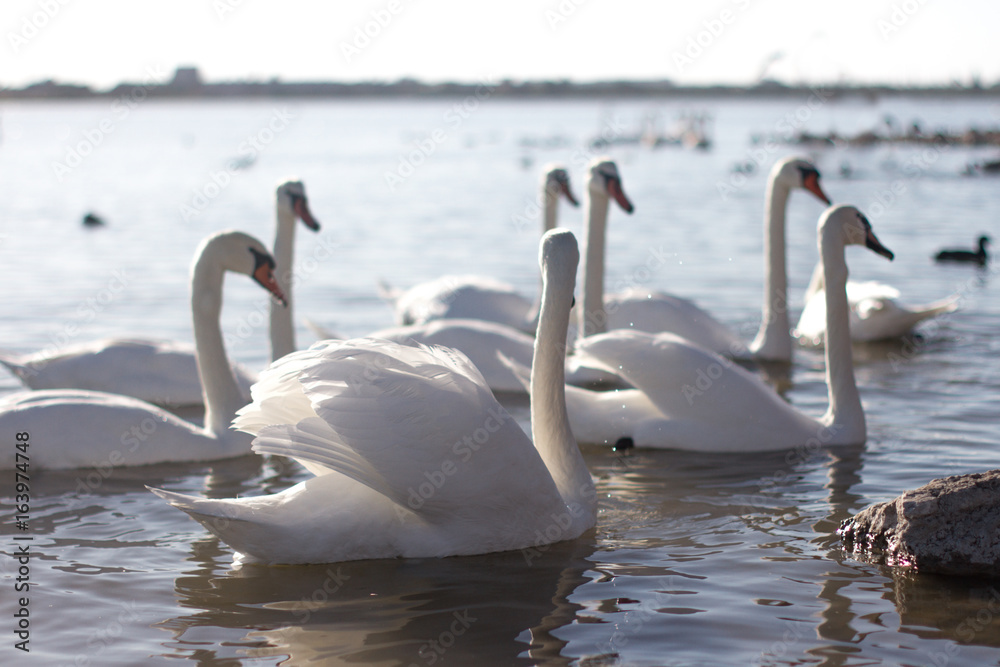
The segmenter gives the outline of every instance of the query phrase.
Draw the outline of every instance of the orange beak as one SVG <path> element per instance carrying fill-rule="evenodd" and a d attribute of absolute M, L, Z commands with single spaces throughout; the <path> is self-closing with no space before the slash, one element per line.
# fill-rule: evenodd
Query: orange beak
<path fill-rule="evenodd" d="M 813 172 L 806 175 L 804 179 L 804 187 L 822 201 L 828 205 L 832 203 L 828 196 L 823 191 L 819 183 L 819 175 Z"/>
<path fill-rule="evenodd" d="M 273 268 L 268 264 L 262 262 L 253 273 L 253 279 L 266 289 L 284 306 L 288 306 L 287 300 L 274 275 Z"/>
<path fill-rule="evenodd" d="M 318 231 L 320 227 L 319 223 L 315 219 L 312 215 L 308 207 L 307 200 L 303 197 L 294 197 L 293 208 L 295 213 L 304 224 L 310 229 L 314 231 Z"/>
<path fill-rule="evenodd" d="M 568 182 L 560 183 L 560 191 L 563 196 L 575 207 L 579 207 L 579 202 L 575 197 L 570 189 Z"/>
<path fill-rule="evenodd" d="M 616 178 L 609 178 L 607 182 L 607 188 L 609 193 L 626 213 L 630 214 L 635 210 L 632 204 L 626 196 L 622 189 L 620 180 Z"/>

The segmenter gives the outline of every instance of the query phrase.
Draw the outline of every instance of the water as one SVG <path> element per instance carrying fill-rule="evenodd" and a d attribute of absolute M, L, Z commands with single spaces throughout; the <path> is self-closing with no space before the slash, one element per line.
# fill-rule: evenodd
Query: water
<path fill-rule="evenodd" d="M 31 479 L 30 655 L 16 651 L 13 474 L 0 485 L 0 631 L 2 664 L 89 665 L 177 664 L 179 658 L 205 665 L 432 664 L 730 665 L 997 664 L 1000 660 L 1000 587 L 995 581 L 918 576 L 856 561 L 842 553 L 834 531 L 846 516 L 941 476 L 1000 466 L 996 429 L 1000 308 L 993 271 L 935 266 L 928 258 L 942 245 L 970 245 L 980 232 L 994 232 L 1000 199 L 994 180 L 959 176 L 965 163 L 993 155 L 985 150 L 875 148 L 814 151 L 828 195 L 866 210 L 881 240 L 898 255 L 892 263 L 858 249 L 847 252 L 853 277 L 891 282 L 911 304 L 960 293 L 963 307 L 910 344 L 856 348 L 856 367 L 870 431 L 866 445 L 807 454 L 702 455 L 655 451 L 623 456 L 596 447 L 584 451 L 601 493 L 597 529 L 579 539 L 526 554 L 231 570 L 232 550 L 144 489 L 144 484 L 214 497 L 274 493 L 306 477 L 294 462 L 249 457 L 209 465 L 37 473 Z M 749 144 L 750 135 L 779 132 L 790 121 L 813 132 L 873 128 L 886 114 L 952 129 L 1000 122 L 992 102 L 940 100 L 828 101 L 812 108 L 803 101 L 570 102 L 484 101 L 465 118 L 448 112 L 458 100 L 338 103 L 325 101 L 145 102 L 127 112 L 106 101 L 2 105 L 0 248 L 6 281 L 0 347 L 20 352 L 123 333 L 190 341 L 187 272 L 194 246 L 210 231 L 237 226 L 271 243 L 274 185 L 287 174 L 303 178 L 321 233 L 298 232 L 297 253 L 302 269 L 295 312 L 347 336 L 390 325 L 390 311 L 375 293 L 378 279 L 402 287 L 448 272 L 493 275 L 531 294 L 537 285 L 537 224 L 522 222 L 533 205 L 540 166 L 552 159 L 567 162 L 579 196 L 587 138 L 611 127 L 633 128 L 650 111 L 667 121 L 690 110 L 711 112 L 716 143 L 710 152 L 613 148 L 637 213 L 612 212 L 608 240 L 608 286 L 631 279 L 692 297 L 750 339 L 759 319 L 764 175 L 759 171 L 742 182 L 730 167 L 757 158 L 768 165 L 793 149 Z M 260 291 L 249 280 L 228 279 L 223 324 L 232 358 L 258 369 L 268 356 Z M 789 268 L 793 294 L 801 295 L 816 259 L 815 223 L 822 206 L 798 192 L 789 204 Z M 813 415 L 825 410 L 822 355 L 797 349 L 787 398 Z M 91 209 L 109 221 L 104 229 L 85 230 L 78 221 Z M 526 400 L 507 396 L 504 403 L 527 425 Z M 562 208 L 562 224 L 579 231 L 580 212 Z M 17 391 L 17 380 L 2 373 L 0 391 Z M 670 261 L 644 272 L 654 251 Z M 253 164 L 230 174 L 225 167 L 235 158 Z M 300 346 L 314 338 L 298 320 Z M 387 172 L 401 177 L 390 191 Z"/>

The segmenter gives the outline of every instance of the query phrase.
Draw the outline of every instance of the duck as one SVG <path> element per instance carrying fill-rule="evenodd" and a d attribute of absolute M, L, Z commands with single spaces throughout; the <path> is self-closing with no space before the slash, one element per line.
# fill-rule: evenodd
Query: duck
<path fill-rule="evenodd" d="M 95 228 L 104 226 L 107 223 L 99 216 L 92 212 L 87 212 L 82 219 L 82 226 L 90 228 Z"/>
<path fill-rule="evenodd" d="M 380 287 L 380 296 L 394 306 L 396 325 L 414 325 L 445 318 L 474 319 L 496 322 L 518 330 L 533 334 L 537 318 L 537 301 L 521 294 L 508 284 L 489 277 L 470 275 L 446 275 L 404 290 L 397 290 L 383 283 Z M 557 225 L 559 199 L 564 197 L 573 207 L 579 204 L 571 189 L 568 172 L 561 164 L 546 165 L 541 183 L 542 221 L 542 234 L 553 228 Z"/>
<path fill-rule="evenodd" d="M 169 408 L 192 407 L 202 405 L 203 395 L 197 369 L 195 346 L 190 343 L 157 339 L 126 337 L 82 342 L 55 348 L 47 348 L 28 355 L 0 354 L 0 363 L 31 389 L 49 389 L 70 388 L 124 395 Z M 290 276 L 297 218 L 311 231 L 319 231 L 319 224 L 310 211 L 302 182 L 294 177 L 279 184 L 275 191 L 276 211 L 276 229 L 274 249 L 279 285 L 288 300 L 291 293 Z M 291 310 L 272 302 L 270 309 L 271 359 L 275 359 L 296 349 Z M 249 397 L 249 388 L 257 376 L 241 365 L 234 364 L 233 369 L 244 396 Z"/>
<path fill-rule="evenodd" d="M 990 244 L 991 238 L 985 235 L 981 235 L 977 241 L 978 250 L 974 251 L 963 249 L 943 249 L 934 256 L 935 261 L 944 262 L 971 263 L 980 266 L 985 266 L 989 259 L 986 247 Z"/>
<path fill-rule="evenodd" d="M 234 427 L 256 435 L 253 447 L 258 454 L 291 456 L 315 476 L 276 494 L 234 499 L 199 498 L 153 487 L 151 491 L 193 518 L 235 550 L 235 563 L 293 564 L 326 563 L 368 559 L 460 556 L 530 548 L 579 537 L 596 524 L 596 492 L 592 478 L 571 431 L 565 405 L 563 358 L 579 252 L 572 232 L 557 228 L 542 236 L 539 256 L 543 287 L 530 383 L 531 439 L 498 403 L 476 367 L 460 352 L 442 347 L 403 344 L 370 338 L 320 342 L 271 364 L 252 389 L 253 402 L 239 411 Z"/>
<path fill-rule="evenodd" d="M 807 415 L 785 401 L 761 379 L 729 359 L 671 333 L 653 333 L 625 329 L 609 331 L 593 338 L 587 352 L 609 371 L 619 373 L 633 388 L 597 393 L 579 387 L 566 387 L 567 408 L 574 434 L 583 442 L 720 453 L 788 450 L 793 448 L 864 443 L 867 435 L 865 417 L 854 375 L 846 289 L 848 271 L 844 256 L 846 245 L 861 245 L 892 261 L 894 254 L 877 239 L 867 218 L 854 206 L 829 206 L 820 217 L 817 235 L 828 289 L 825 294 L 828 328 L 825 353 L 829 408 L 821 418 Z M 588 438 L 587 429 L 597 422 L 604 423 Z"/>
<path fill-rule="evenodd" d="M 226 356 L 219 318 L 221 312 L 223 279 L 227 271 L 249 276 L 282 303 L 285 299 L 275 276 L 275 260 L 259 240 L 242 232 L 231 230 L 210 235 L 198 246 L 191 272 L 191 299 L 198 370 L 206 408 L 203 427 L 189 422 L 162 408 L 136 398 L 104 392 L 69 389 L 55 389 L 17 392 L 0 397 L 0 433 L 30 433 L 31 440 L 30 463 L 32 470 L 94 468 L 102 473 L 119 467 L 168 462 L 206 461 L 250 454 L 251 436 L 230 430 L 228 425 L 245 401 Z M 0 468 L 15 466 L 15 457 L 0 457 Z"/>

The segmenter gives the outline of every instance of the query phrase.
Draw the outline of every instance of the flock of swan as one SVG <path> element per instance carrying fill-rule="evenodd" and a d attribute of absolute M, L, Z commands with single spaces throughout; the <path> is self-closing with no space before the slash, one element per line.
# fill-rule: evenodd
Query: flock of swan
<path fill-rule="evenodd" d="M 205 461 L 254 453 L 292 457 L 314 476 L 278 494 L 246 498 L 206 499 L 150 488 L 237 550 L 236 560 L 278 564 L 317 563 L 375 558 L 465 555 L 524 548 L 574 538 L 596 525 L 596 491 L 577 443 L 610 443 L 711 452 L 784 450 L 807 444 L 860 444 L 866 440 L 865 418 L 853 370 L 852 341 L 905 334 L 923 319 L 955 308 L 954 298 L 914 308 L 898 302 L 898 292 L 885 285 L 849 282 L 844 248 L 856 244 L 892 260 L 863 214 L 852 206 L 830 205 L 815 165 L 796 157 L 779 160 L 769 176 L 764 219 L 765 287 L 760 331 L 749 344 L 688 298 L 636 289 L 619 294 L 604 294 L 604 244 L 612 199 L 626 214 L 634 211 L 615 162 L 595 159 L 586 173 L 582 254 L 574 234 L 556 226 L 560 198 L 578 206 L 565 169 L 552 167 L 542 180 L 543 230 L 539 251 L 540 291 L 535 300 L 498 281 L 477 276 L 450 276 L 406 290 L 381 287 L 396 309 L 398 326 L 353 340 L 326 339 L 297 352 L 291 311 L 293 286 L 288 281 L 297 222 L 318 230 L 300 181 L 283 182 L 276 191 L 277 231 L 272 252 L 250 235 L 231 230 L 210 235 L 197 249 L 190 274 L 194 348 L 173 342 L 109 340 L 46 354 L 0 360 L 32 389 L 0 397 L 0 430 L 33 434 L 32 466 L 51 469 L 132 466 L 163 462 Z M 792 361 L 793 337 L 787 305 L 785 221 L 788 198 L 798 188 L 829 205 L 818 221 L 819 260 L 795 334 L 808 343 L 824 345 L 829 408 L 821 418 L 804 414 L 734 359 Z M 257 378 L 228 361 L 219 324 L 224 273 L 245 273 L 273 295 L 270 324 L 272 363 Z M 498 402 L 493 392 L 527 390 L 530 400 L 530 438 Z M 180 418 L 166 408 L 201 403 L 206 408 L 203 427 Z M 692 389 L 699 375 L 711 377 L 710 385 Z M 574 300 L 578 263 L 581 269 L 579 301 Z"/>

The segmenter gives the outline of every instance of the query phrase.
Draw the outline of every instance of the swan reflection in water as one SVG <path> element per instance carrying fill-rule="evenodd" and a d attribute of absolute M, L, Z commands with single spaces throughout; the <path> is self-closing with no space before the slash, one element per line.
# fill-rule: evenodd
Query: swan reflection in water
<path fill-rule="evenodd" d="M 232 628 L 231 640 L 213 645 L 233 647 L 233 656 L 256 658 L 289 655 L 290 664 L 345 662 L 371 664 L 473 664 L 487 654 L 497 664 L 514 664 L 520 658 L 545 659 L 547 664 L 570 664 L 570 658 L 559 655 L 567 643 L 553 632 L 573 622 L 582 607 L 568 599 L 579 586 L 600 576 L 590 559 L 596 550 L 592 539 L 582 538 L 529 550 L 466 557 L 361 561 L 323 565 L 283 567 L 243 565 L 236 571 L 219 575 L 219 565 L 229 557 L 213 536 L 193 543 L 192 561 L 199 566 L 177 578 L 175 587 L 181 605 L 202 611 L 158 624 L 176 634 L 172 646 L 184 653 L 195 650 L 200 628 L 209 628 L 216 637 L 219 628 Z"/>

